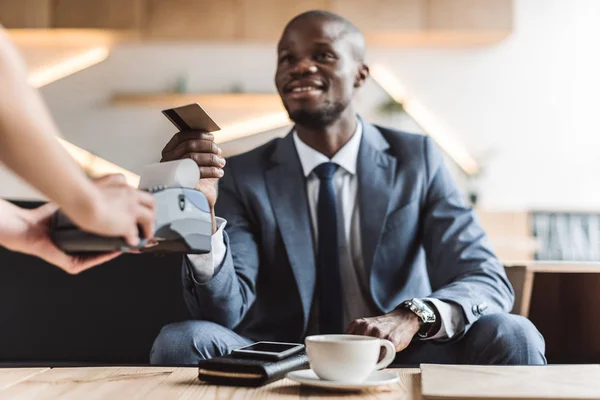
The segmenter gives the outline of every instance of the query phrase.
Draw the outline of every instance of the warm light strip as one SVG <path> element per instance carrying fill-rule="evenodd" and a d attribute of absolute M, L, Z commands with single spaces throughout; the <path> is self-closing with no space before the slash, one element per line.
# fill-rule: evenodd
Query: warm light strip
<path fill-rule="evenodd" d="M 286 112 L 279 112 L 266 115 L 229 126 L 215 133 L 216 142 L 221 143 L 239 139 L 254 134 L 282 127 L 291 123 Z M 59 138 L 60 142 L 84 170 L 93 175 L 98 176 L 113 173 L 119 173 L 125 175 L 127 181 L 131 186 L 138 187 L 140 176 L 133 173 L 103 159 L 83 149 L 78 147 L 63 139 Z"/>
<path fill-rule="evenodd" d="M 37 70 L 30 73 L 28 80 L 31 85 L 37 88 L 44 86 L 55 81 L 104 61 L 109 55 L 109 47 L 96 47 L 84 51 L 78 54 L 56 63 Z"/>
<path fill-rule="evenodd" d="M 215 131 L 215 141 L 218 143 L 222 143 L 246 137 L 258 133 L 282 127 L 291 123 L 286 112 L 277 112 L 228 126 L 219 131 Z"/>
<path fill-rule="evenodd" d="M 139 176 L 119 166 L 101 158 L 63 139 L 58 138 L 59 141 L 69 153 L 86 172 L 94 176 L 99 176 L 118 173 L 124 175 L 129 185 L 134 187 L 138 187 L 140 178 Z"/>
<path fill-rule="evenodd" d="M 465 146 L 446 129 L 444 127 L 430 111 L 417 100 L 409 96 L 405 88 L 397 77 L 386 68 L 380 65 L 374 65 L 370 70 L 370 74 L 377 83 L 396 101 L 402 104 L 406 112 L 421 126 L 425 133 L 432 137 L 445 152 L 469 175 L 473 175 L 477 173 L 479 169 L 478 163 L 469 153 Z"/>
<path fill-rule="evenodd" d="M 254 134 L 282 127 L 289 124 L 290 121 L 286 112 L 279 112 L 266 115 L 229 126 L 215 133 L 216 142 L 221 143 L 245 137 Z M 92 175 L 97 176 L 114 173 L 119 173 L 125 175 L 127 181 L 131 186 L 138 187 L 140 178 L 139 176 L 115 164 L 109 162 L 83 149 L 78 147 L 63 139 L 59 138 L 61 143 L 82 168 Z"/>

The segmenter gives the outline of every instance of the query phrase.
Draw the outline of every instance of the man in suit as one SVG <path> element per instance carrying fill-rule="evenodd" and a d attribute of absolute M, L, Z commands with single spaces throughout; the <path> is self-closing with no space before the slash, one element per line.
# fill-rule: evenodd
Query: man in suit
<path fill-rule="evenodd" d="M 198 185 L 214 206 L 216 198 L 214 184 L 219 178 L 219 198 L 215 206 L 213 251 L 208 255 L 183 257 L 184 297 L 195 320 L 171 324 L 162 329 L 151 350 L 152 364 L 195 364 L 198 360 L 228 354 L 232 349 L 260 340 L 302 342 L 305 336 L 314 333 L 354 333 L 390 339 L 398 350 L 397 363 L 424 363 L 545 364 L 543 338 L 526 318 L 509 314 L 514 296 L 501 264 L 486 243 L 486 236 L 470 207 L 466 206 L 443 163 L 443 156 L 429 137 L 373 126 L 356 115 L 352 97 L 368 77 L 368 68 L 364 63 L 364 39 L 356 27 L 336 14 L 315 10 L 296 17 L 287 25 L 279 42 L 276 87 L 295 127 L 290 134 L 244 154 L 223 161 L 211 135 L 199 132 L 179 132 L 163 149 L 163 161 L 191 157 L 199 164 L 203 178 Z"/>

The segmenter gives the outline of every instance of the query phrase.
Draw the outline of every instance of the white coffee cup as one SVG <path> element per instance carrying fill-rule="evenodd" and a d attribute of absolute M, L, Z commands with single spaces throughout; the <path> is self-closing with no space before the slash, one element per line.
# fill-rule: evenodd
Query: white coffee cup
<path fill-rule="evenodd" d="M 372 372 L 385 368 L 394 361 L 396 353 L 394 345 L 390 341 L 367 336 L 338 334 L 320 335 L 308 336 L 305 340 L 306 350 L 311 368 L 321 379 L 349 383 L 356 383 L 364 381 Z M 378 362 L 382 346 L 385 348 L 385 356 L 382 361 Z"/>

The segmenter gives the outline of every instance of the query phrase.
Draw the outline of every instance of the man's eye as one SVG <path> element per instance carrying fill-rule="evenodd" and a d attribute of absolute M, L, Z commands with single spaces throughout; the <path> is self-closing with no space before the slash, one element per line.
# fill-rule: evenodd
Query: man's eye
<path fill-rule="evenodd" d="M 290 55 L 284 55 L 279 58 L 279 63 L 284 63 L 292 61 L 292 56 Z"/>
<path fill-rule="evenodd" d="M 326 53 L 321 53 L 317 55 L 316 59 L 319 61 L 330 61 L 335 59 L 335 56 L 334 58 L 333 54 L 325 52 Z"/>

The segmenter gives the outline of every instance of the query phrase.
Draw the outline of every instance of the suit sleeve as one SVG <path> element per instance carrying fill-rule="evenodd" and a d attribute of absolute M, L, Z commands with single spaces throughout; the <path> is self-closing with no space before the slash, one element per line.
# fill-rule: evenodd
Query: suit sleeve
<path fill-rule="evenodd" d="M 259 261 L 259 254 L 255 237 L 249 217 L 238 190 L 232 165 L 230 161 L 219 183 L 219 194 L 215 212 L 227 221 L 227 228 L 223 235 L 226 251 L 222 263 L 216 268 L 211 278 L 206 281 L 198 281 L 194 274 L 194 268 L 188 257 L 184 257 L 183 273 L 184 295 L 188 307 L 193 318 L 215 322 L 233 330 L 241 321 L 254 302 L 256 294 L 256 283 Z"/>
<path fill-rule="evenodd" d="M 472 208 L 467 205 L 444 164 L 442 154 L 430 137 L 424 139 L 424 149 L 427 172 L 427 178 L 422 219 L 423 223 L 422 235 L 427 258 L 427 265 L 433 292 L 429 297 L 460 306 L 466 321 L 466 328 L 484 314 L 491 313 L 510 312 L 514 301 L 514 292 L 506 276 L 503 266 L 493 252 L 488 243 L 486 234 L 480 225 Z"/>

